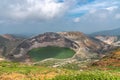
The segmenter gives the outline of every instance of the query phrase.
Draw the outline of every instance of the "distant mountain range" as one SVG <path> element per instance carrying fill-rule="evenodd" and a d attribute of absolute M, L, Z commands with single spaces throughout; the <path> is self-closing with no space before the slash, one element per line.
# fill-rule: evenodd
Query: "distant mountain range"
<path fill-rule="evenodd" d="M 119 36 L 120 34 L 120 28 L 116 28 L 118 29 L 108 30 L 102 31 L 93 33 L 89 35 L 101 35 L 114 36 Z"/>

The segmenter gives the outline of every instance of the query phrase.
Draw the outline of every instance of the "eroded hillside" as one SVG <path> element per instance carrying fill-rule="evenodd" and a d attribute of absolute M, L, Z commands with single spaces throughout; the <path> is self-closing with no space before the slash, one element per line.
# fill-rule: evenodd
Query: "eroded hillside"
<path fill-rule="evenodd" d="M 106 44 L 103 42 L 99 40 L 92 37 L 92 38 L 87 36 L 84 34 L 80 32 L 61 32 L 57 33 L 49 32 L 47 33 L 41 34 L 39 35 L 25 40 L 21 43 L 10 53 L 8 57 L 10 58 L 8 59 L 13 59 L 13 60 L 15 59 L 17 61 L 29 61 L 29 57 L 30 57 L 28 54 L 29 51 L 35 48 L 40 48 L 49 46 L 53 46 L 69 48 L 75 51 L 76 52 L 74 56 L 72 57 L 71 58 L 79 60 L 83 60 L 88 59 L 101 57 L 100 56 L 105 54 L 103 53 L 111 48 L 111 46 L 107 44 Z M 49 55 L 51 55 L 50 53 Z"/>
<path fill-rule="evenodd" d="M 118 49 L 117 49 L 111 52 L 111 53 L 104 57 L 100 60 L 94 63 L 93 65 L 105 67 L 109 66 L 120 67 L 120 48 Z"/>

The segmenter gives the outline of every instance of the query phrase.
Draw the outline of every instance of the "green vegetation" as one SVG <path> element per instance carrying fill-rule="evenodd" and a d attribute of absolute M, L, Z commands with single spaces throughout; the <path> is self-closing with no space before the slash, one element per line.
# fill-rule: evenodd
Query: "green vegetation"
<path fill-rule="evenodd" d="M 74 63 L 70 63 L 66 64 L 59 67 L 62 68 L 72 70 L 79 70 L 80 68 L 80 66 L 78 64 Z"/>
<path fill-rule="evenodd" d="M 36 65 L 28 64 L 30 65 L 26 64 L 13 62 L 7 62 L 3 61 L 5 62 L 0 62 L 0 80 L 120 80 L 120 73 L 116 71 L 113 70 L 115 69 L 108 71 L 110 70 L 103 71 L 95 69 L 93 70 L 69 70 L 61 68 L 52 68 L 44 67 Z"/>
<path fill-rule="evenodd" d="M 14 72 L 26 74 L 27 73 L 36 71 L 34 72 L 37 72 L 39 70 L 40 71 L 44 70 L 44 68 L 38 69 L 40 68 L 36 68 L 36 66 L 31 66 L 23 64 L 22 64 L 15 62 L 10 62 L 2 61 L 4 62 L 0 62 L 0 74 L 7 73 L 13 73 Z"/>
<path fill-rule="evenodd" d="M 27 63 L 29 64 L 14 62 L 8 62 L 4 61 L 0 62 L 0 80 L 120 80 L 120 71 L 119 62 L 119 58 L 116 57 L 118 57 L 120 53 L 118 52 L 119 50 L 118 48 L 118 51 L 113 52 L 114 56 L 113 54 L 111 58 L 111 55 L 102 60 L 103 62 L 100 62 L 99 65 L 91 65 L 90 66 L 91 62 L 85 62 L 87 61 L 79 62 L 67 63 L 60 66 L 57 67 L 59 68 L 53 68 L 49 66 L 57 65 L 54 63 L 61 62 L 57 64 L 63 63 L 62 59 L 52 59 L 44 61 L 40 61 L 40 62 L 44 62 L 40 64 L 39 61 L 34 63 L 35 64 Z M 107 60 L 107 64 L 111 62 L 115 64 L 109 65 L 104 65 Z M 50 50 L 48 49 L 53 50 L 50 48 L 56 48 L 56 47 L 47 47 L 48 51 Z M 39 52 L 39 49 L 41 52 L 41 48 L 37 49 L 34 49 L 31 51 L 35 50 Z M 56 57 L 55 53 L 53 57 L 56 58 Z M 43 47 L 42 49 L 44 51 L 45 51 Z M 68 49 L 67 47 L 66 49 Z"/>
<path fill-rule="evenodd" d="M 69 48 L 58 47 L 54 47 L 48 46 L 50 47 L 45 47 L 33 49 L 30 51 L 29 52 L 30 57 L 35 61 L 38 61 L 43 60 L 49 58 L 63 59 L 70 58 L 75 54 L 75 51 L 74 51 Z"/>
<path fill-rule="evenodd" d="M 10 62 L 2 61 L 4 62 L 0 62 L 0 80 L 46 80 L 54 78 L 56 75 L 62 74 L 66 74 L 70 73 L 70 70 L 60 69 L 55 68 L 51 68 L 39 66 L 34 65 L 30 64 L 29 65 L 27 64 L 14 62 Z"/>
<path fill-rule="evenodd" d="M 120 72 L 120 67 L 114 66 L 106 66 L 106 68 L 107 68 L 113 72 L 114 69 L 114 72 Z"/>
<path fill-rule="evenodd" d="M 51 80 L 120 80 L 120 76 L 118 75 L 113 74 L 108 72 L 102 71 L 92 71 L 90 72 L 82 72 L 77 74 L 75 73 L 76 74 L 62 75 L 57 76 Z"/>

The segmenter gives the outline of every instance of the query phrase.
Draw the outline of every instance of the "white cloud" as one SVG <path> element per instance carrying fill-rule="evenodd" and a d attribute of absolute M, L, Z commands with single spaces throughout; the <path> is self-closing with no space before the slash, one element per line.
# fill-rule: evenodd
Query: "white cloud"
<path fill-rule="evenodd" d="M 19 0 L 12 0 L 14 1 L 8 4 L 9 7 L 11 7 L 4 12 L 3 10 L 3 13 L 7 12 L 7 17 L 17 20 L 25 20 L 25 19 L 29 20 L 33 19 L 32 20 L 36 19 L 37 20 L 44 20 L 55 19 L 56 17 L 60 17 L 64 15 L 66 12 L 66 14 L 70 14 L 74 15 L 78 13 L 86 13 L 84 14 L 88 13 L 92 14 L 96 13 L 97 10 L 102 10 L 100 9 L 107 10 L 110 12 L 111 12 L 118 9 L 119 8 L 117 4 L 118 4 L 118 1 L 112 0 L 107 0 L 103 1 L 99 0 L 95 0 L 94 2 L 87 4 L 82 5 L 78 5 L 78 1 L 79 3 L 82 2 L 80 3 L 87 1 L 87 0 L 82 1 L 83 0 L 77 1 L 79 0 L 64 0 L 63 2 L 59 2 L 59 0 L 21 0 L 23 1 Z M 105 14 L 101 14 L 101 17 L 104 18 L 105 18 Z M 79 22 L 79 19 L 74 20 L 78 22 Z M 7 1 L 9 0 L 5 0 Z"/>
<path fill-rule="evenodd" d="M 101 9 L 111 11 L 113 11 L 119 8 L 120 2 L 116 0 L 97 0 L 92 3 L 91 3 L 85 5 L 79 6 L 75 8 L 72 10 L 71 9 L 71 13 L 76 13 L 84 11 L 92 13 L 94 13 L 94 10 L 98 10 Z"/>
<path fill-rule="evenodd" d="M 86 32 L 86 28 L 89 32 L 95 31 L 98 31 L 108 29 L 118 28 L 120 24 L 119 20 L 120 22 L 120 16 L 119 11 L 120 13 L 119 9 L 115 10 L 111 12 L 107 11 L 109 10 L 103 9 L 97 9 L 99 10 L 94 10 L 88 13 L 87 13 L 84 15 L 80 17 L 80 23 L 79 23 L 75 25 L 81 29 L 85 29 Z M 117 13 L 119 14 L 116 14 Z M 83 27 L 85 28 L 82 28 Z"/>
<path fill-rule="evenodd" d="M 39 31 L 37 32 L 41 32 L 39 30 L 40 30 L 44 32 L 46 30 L 52 30 L 54 31 L 55 29 L 59 31 L 60 29 L 63 30 L 83 30 L 89 32 L 105 29 L 115 28 L 119 27 L 120 23 L 120 0 L 95 0 L 92 2 L 88 2 L 91 0 L 63 0 L 63 2 L 58 2 L 61 0 L 0 0 L 0 24 L 4 24 L 9 27 L 9 26 L 13 26 L 17 27 L 17 26 L 21 27 L 19 29 L 23 29 L 23 31 L 27 31 L 23 28 L 29 28 L 32 32 L 33 30 L 34 29 Z M 16 29 L 12 28 L 7 28 L 7 30 L 12 29 L 16 31 Z M 34 26 L 38 26 L 35 29 Z M 38 27 L 40 28 L 38 30 Z M 0 30 L 2 31 L 1 28 Z M 19 31 L 21 30 L 17 30 Z M 76 27 L 73 27 L 74 26 Z M 6 32 L 6 29 L 5 30 Z"/>
<path fill-rule="evenodd" d="M 51 19 L 57 16 L 60 16 L 61 15 L 66 11 L 67 7 L 65 4 L 67 4 L 63 2 L 59 3 L 61 2 L 57 2 L 54 0 L 24 0 L 22 4 L 18 3 L 14 4 L 10 6 L 10 10 L 9 13 L 12 18 L 19 19 L 33 18 L 44 19 Z"/>
<path fill-rule="evenodd" d="M 80 22 L 80 17 L 78 17 L 73 20 L 73 21 L 77 23 Z"/>
<path fill-rule="evenodd" d="M 116 14 L 115 17 L 116 19 L 120 19 L 120 14 Z"/>
<path fill-rule="evenodd" d="M 3 24 L 5 22 L 2 20 L 0 20 L 0 24 Z"/>
<path fill-rule="evenodd" d="M 112 7 L 107 7 L 106 10 L 111 11 L 113 11 L 119 8 L 118 6 L 110 6 Z"/>
<path fill-rule="evenodd" d="M 88 12 L 92 14 L 94 13 L 98 10 L 95 9 L 93 9 Z"/>
<path fill-rule="evenodd" d="M 97 19 L 100 19 L 105 20 L 108 16 L 108 14 L 106 13 L 98 13 L 98 15 L 96 15 L 100 18 Z"/>

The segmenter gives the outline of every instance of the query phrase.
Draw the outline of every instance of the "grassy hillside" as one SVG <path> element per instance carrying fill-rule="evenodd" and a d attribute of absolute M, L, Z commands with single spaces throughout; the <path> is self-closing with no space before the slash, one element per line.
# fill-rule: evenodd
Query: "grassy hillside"
<path fill-rule="evenodd" d="M 104 57 L 100 60 L 92 64 L 98 66 L 110 67 L 108 66 L 115 67 L 120 67 L 120 48 L 117 49 L 113 51 L 108 55 Z"/>
<path fill-rule="evenodd" d="M 45 67 L 34 65 L 28 65 L 20 63 L 6 62 L 0 62 L 0 80 L 120 80 L 120 73 L 115 71 L 114 72 L 114 68 L 112 71 L 107 70 L 109 71 L 104 71 L 96 70 L 94 67 L 94 70 L 87 70 L 87 69 L 82 71 L 76 70 L 69 70 L 61 68 L 51 68 Z"/>
<path fill-rule="evenodd" d="M 50 47 L 45 47 L 33 49 L 31 51 L 30 50 L 28 54 L 29 54 L 31 58 L 35 61 L 43 60 L 49 58 L 63 59 L 70 58 L 75 54 L 75 53 L 76 52 L 68 48 L 60 47 L 52 47 L 48 46 Z"/>
<path fill-rule="evenodd" d="M 108 72 L 100 71 L 90 71 L 92 72 L 89 71 L 87 72 L 83 72 L 76 74 L 62 75 L 57 76 L 51 80 L 120 80 L 120 76 L 119 78 L 117 75 L 112 74 Z"/>

